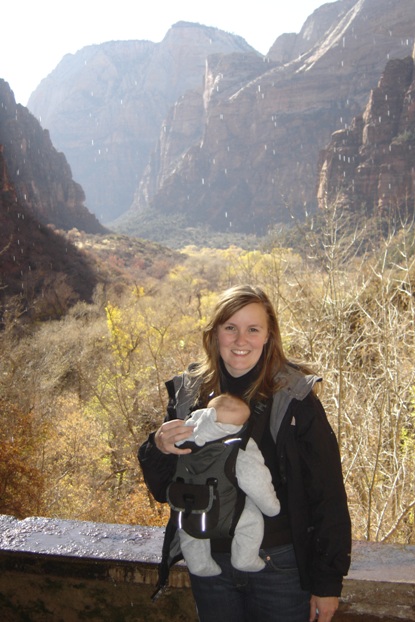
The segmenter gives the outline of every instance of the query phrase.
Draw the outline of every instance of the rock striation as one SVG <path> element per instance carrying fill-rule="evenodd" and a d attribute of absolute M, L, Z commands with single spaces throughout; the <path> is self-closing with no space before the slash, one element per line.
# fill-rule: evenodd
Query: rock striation
<path fill-rule="evenodd" d="M 3 157 L 18 200 L 40 223 L 51 224 L 60 229 L 67 230 L 74 227 L 92 233 L 102 233 L 106 230 L 84 205 L 85 195 L 80 185 L 73 180 L 71 170 L 64 155 L 56 150 L 52 144 L 48 131 L 43 129 L 37 120 L 26 108 L 15 102 L 14 96 L 9 86 L 4 80 L 0 80 L 0 144 L 3 148 Z"/>
<path fill-rule="evenodd" d="M 356 212 L 381 215 L 387 218 L 403 217 L 414 214 L 415 202 L 415 76 L 413 55 L 403 59 L 390 60 L 376 88 L 372 90 L 363 114 L 355 117 L 348 129 L 335 132 L 328 147 L 322 152 L 318 196 L 319 204 L 322 208 L 329 202 L 337 202 L 342 205 L 346 205 Z"/>

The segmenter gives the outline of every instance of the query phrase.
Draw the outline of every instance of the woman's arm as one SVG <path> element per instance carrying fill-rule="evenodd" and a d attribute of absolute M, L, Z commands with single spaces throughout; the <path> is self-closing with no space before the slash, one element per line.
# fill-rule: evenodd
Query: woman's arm
<path fill-rule="evenodd" d="M 168 485 L 172 479 L 176 465 L 178 455 L 190 453 L 192 449 L 181 449 L 175 446 L 176 442 L 187 439 L 192 433 L 192 428 L 184 425 L 182 420 L 176 419 L 163 423 L 157 431 L 150 434 L 147 440 L 139 447 L 138 454 L 138 458 L 143 472 L 145 483 L 157 501 L 162 502 L 166 502 L 166 490 Z"/>
<path fill-rule="evenodd" d="M 311 589 L 313 594 L 320 597 L 339 596 L 341 591 L 342 579 L 347 573 L 350 565 L 351 537 L 351 526 L 337 440 L 321 403 L 315 395 L 310 394 L 306 399 L 298 403 L 294 411 L 296 421 L 295 432 L 305 497 L 307 499 L 310 543 L 310 553 L 309 566 L 312 584 Z"/>
<path fill-rule="evenodd" d="M 154 440 L 155 432 L 152 432 L 147 439 L 139 448 L 138 453 L 138 457 L 146 485 L 156 500 L 162 503 L 166 502 L 166 489 L 173 476 L 177 460 L 177 456 L 173 454 L 163 454 L 157 447 Z"/>
<path fill-rule="evenodd" d="M 138 456 L 146 485 L 156 500 L 162 503 L 166 502 L 166 494 L 167 486 L 171 482 L 175 469 L 178 455 L 190 453 L 191 449 L 181 449 L 175 446 L 177 442 L 185 440 L 192 434 L 192 428 L 185 426 L 183 420 L 177 418 L 176 392 L 173 379 L 166 384 L 169 395 L 169 399 L 165 421 L 156 432 L 151 433 L 146 441 L 139 447 Z"/>

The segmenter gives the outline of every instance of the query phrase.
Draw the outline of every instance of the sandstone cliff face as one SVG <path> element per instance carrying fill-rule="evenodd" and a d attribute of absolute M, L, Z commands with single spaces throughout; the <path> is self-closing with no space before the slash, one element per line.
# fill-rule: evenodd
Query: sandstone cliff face
<path fill-rule="evenodd" d="M 137 213 L 151 209 L 157 214 L 181 214 L 190 223 L 207 223 L 216 229 L 263 233 L 274 222 L 289 221 L 291 213 L 301 216 L 305 210 L 315 210 L 319 152 L 329 141 L 334 130 L 349 127 L 354 117 L 360 113 L 390 58 L 403 58 L 412 51 L 415 16 L 413 0 L 342 0 L 317 10 L 304 26 L 291 53 L 294 60 L 281 65 L 281 53 L 274 52 L 257 70 L 257 76 L 238 74 L 239 81 L 234 79 L 235 61 L 230 57 L 222 57 L 220 64 L 208 62 L 205 78 L 203 127 L 201 139 L 196 141 L 183 154 L 183 144 L 178 151 L 180 157 L 173 159 L 174 148 L 166 149 L 162 139 L 153 160 L 158 168 L 147 173 L 147 188 L 141 188 L 131 209 Z M 171 115 L 164 132 L 173 140 L 176 135 L 183 136 L 181 121 L 187 116 L 183 113 L 178 116 Z M 303 51 L 299 58 L 297 50 Z"/>
<path fill-rule="evenodd" d="M 189 89 L 202 91 L 206 59 L 210 53 L 254 52 L 242 38 L 215 29 L 180 21 L 170 29 L 160 44 L 144 41 L 116 41 L 87 47 L 72 55 L 67 55 L 50 75 L 44 79 L 29 100 L 28 107 L 39 119 L 43 127 L 48 129 L 57 148 L 64 152 L 70 163 L 75 177 L 81 184 L 86 193 L 88 206 L 102 222 L 109 222 L 128 209 L 158 137 L 162 123 L 171 105 Z M 198 136 L 203 128 L 199 119 Z"/>
<path fill-rule="evenodd" d="M 389 216 L 414 214 L 415 190 L 415 77 L 413 56 L 405 59 L 389 61 L 377 87 L 372 90 L 364 113 L 353 120 L 350 129 L 334 132 L 330 145 L 322 153 L 318 197 L 320 206 L 324 207 L 325 203 L 336 201 L 360 212 L 366 211 L 369 215 L 375 213 Z"/>
<path fill-rule="evenodd" d="M 152 153 L 135 196 L 132 211 L 134 212 L 136 206 L 146 209 L 149 205 L 156 210 L 158 203 L 163 204 L 164 196 L 178 196 L 187 189 L 180 172 L 189 159 L 196 161 L 197 173 L 192 177 L 187 177 L 186 181 L 189 186 L 188 202 L 197 201 L 200 185 L 209 179 L 209 163 L 204 161 L 201 146 L 205 139 L 204 128 L 211 120 L 208 111 L 222 101 L 224 96 L 233 94 L 240 85 L 254 79 L 271 65 L 268 61 L 254 53 L 245 54 L 239 53 L 230 55 L 215 54 L 210 56 L 205 68 L 203 89 L 198 91 L 187 91 L 171 108 L 163 122 L 157 146 Z M 219 165 L 229 150 L 229 137 L 224 133 L 215 136 L 214 143 L 207 148 L 215 164 Z M 236 148 L 238 121 L 236 117 L 227 121 L 233 124 L 233 148 Z"/>
<path fill-rule="evenodd" d="M 389 60 L 406 58 L 412 51 L 415 28 L 414 0 L 340 0 L 323 5 L 308 18 L 299 34 L 280 37 L 264 59 L 239 38 L 198 24 L 176 23 L 160 44 L 136 41 L 111 43 L 88 47 L 74 55 L 65 57 L 55 71 L 41 83 L 28 104 L 51 132 L 54 143 L 64 151 L 87 195 L 88 205 L 104 223 L 124 214 L 126 220 L 117 229 L 129 233 L 131 224 L 149 213 L 153 219 L 176 220 L 191 226 L 207 224 L 218 230 L 263 234 L 271 225 L 316 209 L 319 153 L 329 142 L 334 131 L 350 129 L 353 119 L 361 113 Z M 140 236 L 140 225 L 133 231 Z"/>
<path fill-rule="evenodd" d="M 42 129 L 38 121 L 22 105 L 16 105 L 13 94 L 6 82 L 0 79 L 0 143 L 3 147 L 3 153 L 9 176 L 16 193 L 17 200 L 29 210 L 41 223 L 52 224 L 61 229 L 69 229 L 73 227 L 92 233 L 105 232 L 103 227 L 84 205 L 85 195 L 80 185 L 73 181 L 71 170 L 64 155 L 56 151 L 51 142 L 48 132 Z"/>

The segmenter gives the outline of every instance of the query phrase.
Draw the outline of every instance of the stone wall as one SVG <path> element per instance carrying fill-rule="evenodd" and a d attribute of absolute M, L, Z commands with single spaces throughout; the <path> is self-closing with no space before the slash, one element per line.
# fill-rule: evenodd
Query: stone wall
<path fill-rule="evenodd" d="M 93 622 L 135 622 L 141 620 L 148 622 L 197 622 L 186 567 L 179 563 L 171 573 L 171 587 L 155 604 L 150 600 L 155 585 L 163 535 L 163 529 L 126 525 L 113 525 L 39 518 L 29 518 L 21 521 L 9 516 L 0 516 L 0 618 L 2 622 L 77 622 L 84 619 Z M 351 570 L 345 584 L 340 609 L 334 618 L 335 622 L 376 622 L 415 621 L 415 546 L 402 546 L 355 542 Z"/>

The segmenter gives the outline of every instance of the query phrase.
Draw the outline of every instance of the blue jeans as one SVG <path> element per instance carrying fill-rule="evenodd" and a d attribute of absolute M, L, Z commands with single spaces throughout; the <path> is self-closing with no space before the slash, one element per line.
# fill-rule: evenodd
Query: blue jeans
<path fill-rule="evenodd" d="M 230 562 L 230 553 L 213 553 L 213 557 L 222 569 L 222 575 L 211 577 L 201 577 L 190 575 L 192 589 L 197 608 L 200 622 L 309 622 L 309 613 L 310 593 L 301 589 L 293 546 L 289 544 L 268 549 L 260 552 L 267 566 L 259 572 L 244 572 L 234 569 Z"/>

